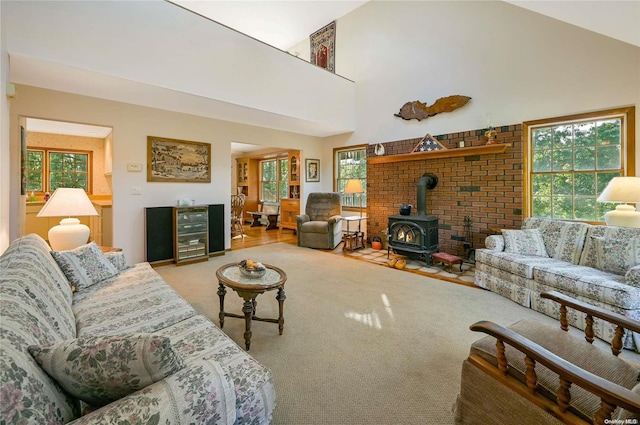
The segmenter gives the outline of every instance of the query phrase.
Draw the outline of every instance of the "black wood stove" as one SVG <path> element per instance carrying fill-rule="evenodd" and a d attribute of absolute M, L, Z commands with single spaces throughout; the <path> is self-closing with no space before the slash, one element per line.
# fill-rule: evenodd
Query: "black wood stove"
<path fill-rule="evenodd" d="M 431 254 L 439 251 L 438 217 L 433 215 L 426 215 L 426 194 L 428 189 L 432 189 L 437 185 L 438 179 L 433 173 L 426 173 L 418 180 L 417 207 L 418 210 L 416 215 L 393 215 L 388 217 L 388 230 L 389 234 L 388 247 L 388 258 L 389 258 L 391 250 L 395 253 L 412 258 L 420 258 L 424 257 L 428 268 L 431 264 Z"/>

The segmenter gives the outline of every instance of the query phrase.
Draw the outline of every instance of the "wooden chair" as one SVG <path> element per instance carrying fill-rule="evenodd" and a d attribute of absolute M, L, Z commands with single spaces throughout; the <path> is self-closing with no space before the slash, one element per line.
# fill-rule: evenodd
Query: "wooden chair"
<path fill-rule="evenodd" d="M 243 220 L 244 208 L 246 199 L 246 195 L 241 194 L 237 195 L 231 195 L 231 235 L 232 237 L 240 235 L 244 238 Z"/>
<path fill-rule="evenodd" d="M 497 424 L 508 423 L 531 424 L 546 423 L 593 424 L 636 423 L 640 415 L 640 366 L 617 357 L 622 348 L 622 341 L 625 330 L 640 332 L 640 323 L 618 314 L 579 301 L 555 291 L 541 293 L 541 297 L 559 302 L 560 329 L 530 320 L 523 320 L 507 328 L 488 321 L 478 322 L 471 326 L 471 330 L 491 335 L 473 343 L 469 357 L 463 363 L 460 395 L 456 403 L 455 416 L 456 424 Z M 611 353 L 592 344 L 594 340 L 593 317 L 613 323 L 618 326 L 611 344 Z M 584 339 L 576 336 L 579 331 L 572 329 L 569 333 L 568 307 L 572 314 L 586 314 L 587 325 Z"/>

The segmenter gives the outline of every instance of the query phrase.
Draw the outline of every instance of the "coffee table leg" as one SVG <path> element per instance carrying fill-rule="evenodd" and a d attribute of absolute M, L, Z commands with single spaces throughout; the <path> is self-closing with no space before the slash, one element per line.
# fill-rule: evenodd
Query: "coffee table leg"
<path fill-rule="evenodd" d="M 224 319 L 225 315 L 224 308 L 224 299 L 226 294 L 226 290 L 225 286 L 221 283 L 219 283 L 219 288 L 217 293 L 218 293 L 220 301 L 220 310 L 219 314 L 220 328 L 222 329 L 224 325 Z"/>
<path fill-rule="evenodd" d="M 245 299 L 243 306 L 243 310 L 245 317 L 245 332 L 244 334 L 246 350 L 249 351 L 250 347 L 250 342 L 252 334 L 251 330 L 251 326 L 252 318 L 254 311 L 253 304 L 253 300 L 249 299 Z"/>
<path fill-rule="evenodd" d="M 279 328 L 279 335 L 282 335 L 284 326 L 284 321 L 283 312 L 284 302 L 286 298 L 286 296 L 283 288 L 279 288 L 278 293 L 276 297 L 279 303 L 279 316 L 278 320 Z"/>

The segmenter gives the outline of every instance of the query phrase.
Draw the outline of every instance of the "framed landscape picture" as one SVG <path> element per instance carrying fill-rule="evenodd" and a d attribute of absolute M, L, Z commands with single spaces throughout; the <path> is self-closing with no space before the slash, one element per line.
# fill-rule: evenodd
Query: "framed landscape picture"
<path fill-rule="evenodd" d="M 306 162 L 305 166 L 306 170 L 305 179 L 306 182 L 320 182 L 320 159 L 306 159 L 305 162 Z"/>
<path fill-rule="evenodd" d="M 211 183 L 211 144 L 149 136 L 147 136 L 147 182 L 192 182 Z"/>

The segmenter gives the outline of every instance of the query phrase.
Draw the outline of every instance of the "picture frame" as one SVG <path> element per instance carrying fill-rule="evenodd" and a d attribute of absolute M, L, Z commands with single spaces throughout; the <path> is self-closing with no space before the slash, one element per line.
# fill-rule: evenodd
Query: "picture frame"
<path fill-rule="evenodd" d="M 320 159 L 305 159 L 305 182 L 320 182 Z"/>
<path fill-rule="evenodd" d="M 311 63 L 335 74 L 335 51 L 336 21 L 334 21 L 310 35 L 310 63 Z"/>
<path fill-rule="evenodd" d="M 178 182 L 211 183 L 211 144 L 151 136 L 147 136 L 147 182 Z"/>

